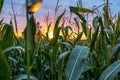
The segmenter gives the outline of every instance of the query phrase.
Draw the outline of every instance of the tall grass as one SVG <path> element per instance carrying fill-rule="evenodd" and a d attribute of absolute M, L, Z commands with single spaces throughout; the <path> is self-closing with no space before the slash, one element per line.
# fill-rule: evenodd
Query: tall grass
<path fill-rule="evenodd" d="M 118 80 L 120 79 L 120 60 L 119 62 L 120 54 L 120 13 L 118 13 L 117 20 L 112 20 L 109 10 L 109 0 L 108 0 L 103 4 L 92 10 L 84 8 L 83 7 L 81 2 L 79 0 L 77 8 L 76 6 L 70 6 L 70 10 L 71 14 L 73 14 L 77 16 L 77 18 L 70 18 L 75 21 L 74 22 L 77 28 L 77 29 L 76 33 L 72 28 L 74 26 L 65 26 L 64 23 L 60 24 L 60 23 L 62 19 L 66 13 L 66 12 L 67 11 L 61 12 L 61 14 L 57 16 L 56 17 L 59 4 L 57 4 L 56 9 L 55 16 L 56 18 L 53 31 L 53 38 L 49 40 L 49 35 L 48 37 L 50 26 L 51 28 L 52 23 L 48 21 L 49 17 L 48 15 L 46 18 L 47 24 L 47 30 L 46 35 L 40 34 L 37 41 L 35 43 L 36 29 L 36 23 L 35 23 L 33 14 L 29 14 L 28 5 L 28 0 L 26 0 L 26 11 L 27 25 L 24 32 L 24 36 L 25 37 L 21 38 L 16 37 L 13 28 L 13 24 L 10 20 L 10 24 L 4 24 L 2 19 L 0 22 L 0 63 L 1 61 L 0 68 L 0 78 L 4 80 L 12 80 L 10 79 L 20 80 L 24 79 L 31 80 L 115 80 L 113 79 Z M 90 15 L 88 14 L 93 14 L 94 16 L 91 24 L 92 24 L 90 28 L 89 29 L 86 15 Z M 99 7 L 103 7 L 103 14 L 98 16 L 97 11 Z M 3 0 L 1 0 L 0 7 L 0 13 L 2 8 L 3 2 Z M 84 33 L 86 37 L 86 40 L 82 40 L 81 38 Z M 72 36 L 77 36 L 75 37 L 71 39 Z M 59 35 L 61 31 L 62 35 Z M 82 28 L 81 32 L 80 33 L 80 29 Z"/>

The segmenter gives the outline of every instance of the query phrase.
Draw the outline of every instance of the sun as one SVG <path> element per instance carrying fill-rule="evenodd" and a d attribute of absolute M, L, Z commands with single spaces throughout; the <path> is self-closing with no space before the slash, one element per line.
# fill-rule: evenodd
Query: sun
<path fill-rule="evenodd" d="M 52 39 L 53 37 L 53 32 L 49 32 L 48 35 L 49 39 Z"/>
<path fill-rule="evenodd" d="M 15 36 L 18 38 L 22 38 L 23 36 L 23 34 L 21 33 L 15 33 Z"/>

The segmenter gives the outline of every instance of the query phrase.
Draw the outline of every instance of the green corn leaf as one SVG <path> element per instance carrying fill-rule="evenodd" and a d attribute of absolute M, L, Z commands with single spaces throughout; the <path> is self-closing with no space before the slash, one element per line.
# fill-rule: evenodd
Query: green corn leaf
<path fill-rule="evenodd" d="M 78 28 L 78 35 L 80 31 L 79 32 L 80 27 L 79 22 L 76 17 L 75 19 L 74 17 L 74 20 L 76 24 L 76 25 Z"/>
<path fill-rule="evenodd" d="M 91 66 L 90 66 L 89 62 L 86 61 L 85 64 L 84 68 L 82 73 L 86 72 L 90 70 L 91 70 Z"/>
<path fill-rule="evenodd" d="M 120 12 L 118 15 L 117 23 L 115 31 L 114 38 L 112 43 L 114 43 L 112 45 L 113 47 L 116 43 L 120 33 Z"/>
<path fill-rule="evenodd" d="M 14 40 L 14 35 L 15 35 L 13 30 L 13 26 L 8 24 L 5 24 L 2 30 L 2 39 L 3 37 L 2 41 L 1 45 L 2 43 L 2 50 L 7 49 L 5 48 L 9 47 L 13 46 Z"/>
<path fill-rule="evenodd" d="M 0 79 L 3 80 L 11 80 L 9 68 L 8 63 L 5 56 L 1 51 L 0 49 Z"/>
<path fill-rule="evenodd" d="M 52 41 L 51 39 L 51 43 L 54 47 L 55 46 L 58 40 L 60 31 L 61 29 L 59 26 L 58 29 L 57 27 L 53 33 L 53 36 L 54 34 Z"/>
<path fill-rule="evenodd" d="M 118 44 L 117 44 L 112 48 L 110 56 L 111 58 L 120 52 L 120 43 Z"/>
<path fill-rule="evenodd" d="M 107 42 L 112 44 L 113 38 L 114 40 L 114 35 L 113 31 L 109 29 L 105 29 L 104 32 L 105 30 L 105 34 Z"/>
<path fill-rule="evenodd" d="M 23 75 L 19 75 L 14 79 L 17 80 L 27 80 L 28 78 L 27 74 L 21 74 Z M 32 75 L 30 75 L 30 80 L 39 80 L 37 78 Z"/>
<path fill-rule="evenodd" d="M 65 13 L 65 10 L 57 19 L 57 20 L 54 27 L 53 35 L 55 36 L 56 29 L 59 27 L 59 24 L 62 18 Z"/>
<path fill-rule="evenodd" d="M 119 71 L 120 73 L 120 60 L 119 60 L 115 62 L 106 69 L 104 71 L 101 75 L 99 79 L 100 80 L 114 80 L 114 79 L 117 75 Z"/>
<path fill-rule="evenodd" d="M 92 37 L 92 27 L 88 29 L 88 35 L 87 40 L 90 41 L 91 41 Z"/>
<path fill-rule="evenodd" d="M 65 45 L 66 47 L 66 48 L 70 49 L 74 49 L 73 48 L 71 44 L 67 42 L 60 42 L 61 45 Z"/>
<path fill-rule="evenodd" d="M 16 50 L 25 52 L 25 49 L 20 46 L 13 46 L 9 47 L 3 50 L 2 52 L 5 53 L 14 49 L 18 49 Z"/>
<path fill-rule="evenodd" d="M 73 10 L 77 11 L 77 12 L 90 13 L 96 13 L 94 11 L 86 8 L 80 7 L 76 7 L 70 6 L 70 11 L 73 12 Z"/>
<path fill-rule="evenodd" d="M 120 37 L 118 37 L 117 43 L 120 43 Z"/>
<path fill-rule="evenodd" d="M 0 0 L 0 13 L 1 13 L 4 2 L 4 0 Z"/>
<path fill-rule="evenodd" d="M 101 36 L 101 45 L 102 53 L 104 58 L 104 62 L 105 62 L 104 66 L 108 66 L 110 64 L 109 59 L 110 61 L 110 54 L 107 49 L 107 43 L 105 35 L 105 30 L 104 32 L 105 28 L 103 24 L 101 16 L 99 19 L 99 23 L 101 28 L 100 36 L 101 34 L 100 38 Z"/>
<path fill-rule="evenodd" d="M 98 25 L 97 29 L 96 29 L 94 34 L 93 35 L 92 42 L 91 40 L 90 46 L 90 50 L 91 52 L 93 48 L 97 39 L 97 38 L 99 31 L 99 27 Z"/>
<path fill-rule="evenodd" d="M 74 41 L 74 45 L 76 45 L 80 40 L 83 34 L 84 33 L 79 33 L 81 34 L 78 34 L 76 39 Z"/>
<path fill-rule="evenodd" d="M 72 7 L 70 7 L 70 11 L 74 13 L 80 18 L 82 22 L 81 23 L 83 32 L 84 32 L 87 37 L 87 28 L 86 24 L 87 22 L 84 17 L 84 16 L 81 15 L 78 10 L 77 10 Z"/>
<path fill-rule="evenodd" d="M 70 27 L 72 26 L 64 26 L 66 27 L 62 27 L 61 26 L 62 30 L 63 37 L 65 41 L 69 39 L 70 35 L 69 34 L 69 30 L 73 32 L 72 28 Z"/>
<path fill-rule="evenodd" d="M 58 49 L 60 44 L 55 44 L 55 45 L 52 50 L 52 53 L 50 55 L 50 64 L 52 72 L 53 75 L 54 72 L 54 68 L 56 61 L 58 53 Z"/>
<path fill-rule="evenodd" d="M 70 52 L 71 51 L 66 51 L 64 52 L 59 55 L 58 62 L 58 80 L 63 80 L 62 76 L 63 78 L 63 70 L 64 66 L 63 68 L 64 64 L 63 63 L 65 57 L 66 59 L 66 57 Z"/>
<path fill-rule="evenodd" d="M 47 32 L 49 32 L 50 28 L 52 23 L 50 23 L 47 28 Z"/>
<path fill-rule="evenodd" d="M 60 61 L 64 59 L 70 52 L 71 51 L 66 51 L 62 53 L 59 55 L 58 61 Z"/>
<path fill-rule="evenodd" d="M 76 14 L 82 21 L 82 22 L 86 23 L 86 21 L 84 17 L 80 14 L 79 13 L 78 11 L 70 7 L 70 10 L 71 12 Z"/>
<path fill-rule="evenodd" d="M 59 61 L 58 66 L 58 80 L 63 80 L 63 74 L 61 73 L 63 73 L 62 69 L 63 71 L 63 65 L 62 61 Z"/>
<path fill-rule="evenodd" d="M 76 48 L 75 46 L 75 50 L 74 48 L 69 58 L 65 72 L 66 76 L 66 80 L 78 80 L 80 78 L 81 74 L 82 73 L 84 68 L 85 60 L 87 57 L 89 50 L 89 48 L 85 46 L 77 46 Z"/>
<path fill-rule="evenodd" d="M 97 26 L 98 28 L 98 23 L 99 17 L 98 16 L 94 18 L 93 19 L 92 23 L 95 30 L 96 30 Z"/>
<path fill-rule="evenodd" d="M 47 27 L 47 33 L 46 34 L 48 40 L 49 38 L 49 36 L 48 36 L 51 25 L 51 22 Z"/>
<path fill-rule="evenodd" d="M 108 29 L 106 29 L 104 30 L 106 34 L 107 34 L 110 39 L 113 39 L 114 34 L 112 30 Z"/>
<path fill-rule="evenodd" d="M 59 16 L 58 17 L 53 30 L 53 40 L 52 38 L 51 43 L 54 47 L 55 45 L 56 44 L 59 37 L 60 30 L 61 28 L 60 29 L 59 24 L 62 18 L 65 13 L 65 11 Z"/>

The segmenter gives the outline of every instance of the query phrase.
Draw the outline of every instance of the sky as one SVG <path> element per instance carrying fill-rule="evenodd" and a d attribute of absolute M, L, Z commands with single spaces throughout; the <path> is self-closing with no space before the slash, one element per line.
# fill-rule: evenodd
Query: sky
<path fill-rule="evenodd" d="M 43 0 L 42 6 L 41 7 L 34 15 L 37 21 L 38 21 L 42 24 L 41 25 L 45 26 L 44 17 L 45 19 L 45 17 L 48 13 L 48 11 L 51 17 L 52 20 L 54 17 L 54 11 L 57 1 L 58 0 Z M 17 17 L 16 15 L 17 19 L 17 22 L 20 34 L 23 31 L 26 25 L 25 10 L 25 0 L 13 0 L 15 10 Z M 6 23 L 9 23 L 10 19 L 12 19 L 12 11 L 11 4 L 11 0 L 3 0 L 5 1 L 4 4 L 2 12 L 0 16 L 0 20 L 1 19 L 3 18 Z M 65 8 L 67 10 L 67 14 L 65 14 L 69 16 L 69 6 L 76 6 L 76 1 L 78 0 L 60 0 L 59 6 L 60 5 L 61 5 L 63 6 L 59 9 L 58 14 L 62 13 Z M 91 9 L 93 9 L 93 6 L 97 6 L 103 4 L 104 2 L 104 0 L 82 0 L 83 4 L 83 7 Z M 120 0 L 109 0 L 110 2 L 111 4 L 112 2 L 111 8 L 114 13 L 118 13 L 120 10 L 120 4 L 119 6 Z M 47 28 L 43 28 L 44 31 Z"/>

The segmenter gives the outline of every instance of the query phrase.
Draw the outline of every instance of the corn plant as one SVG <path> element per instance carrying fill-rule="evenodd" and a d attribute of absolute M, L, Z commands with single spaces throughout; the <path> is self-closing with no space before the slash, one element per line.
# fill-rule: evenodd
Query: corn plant
<path fill-rule="evenodd" d="M 25 29 L 23 33 L 24 36 L 21 38 L 16 37 L 16 36 L 13 29 L 13 24 L 11 20 L 9 24 L 3 23 L 4 20 L 0 20 L 0 63 L 1 61 L 0 68 L 0 78 L 3 80 L 12 80 L 10 79 L 20 80 L 24 79 L 31 80 L 119 80 L 120 78 L 120 73 L 119 75 L 120 69 L 120 59 L 119 61 L 120 55 L 120 14 L 119 12 L 117 18 L 115 21 L 112 19 L 112 15 L 110 15 L 109 8 L 110 10 L 109 0 L 108 0 L 103 4 L 97 7 L 103 7 L 103 14 L 98 14 L 96 10 L 96 9 L 91 10 L 86 8 L 83 8 L 82 3 L 80 0 L 78 0 L 77 4 L 77 8 L 76 6 L 70 6 L 70 13 L 75 15 L 78 17 L 71 17 L 71 19 L 73 19 L 75 26 L 76 24 L 77 30 L 75 31 L 73 30 L 73 26 L 71 25 L 65 26 L 65 23 L 61 21 L 66 14 L 66 10 L 64 10 L 61 14 L 57 16 L 57 12 L 59 7 L 59 0 L 58 0 L 57 5 L 55 9 L 55 21 L 53 29 L 53 38 L 49 40 L 49 36 L 48 36 L 50 28 L 52 24 L 51 22 L 47 21 L 46 26 L 47 24 L 47 30 L 46 35 L 42 34 L 43 33 L 39 34 L 38 39 L 39 40 L 35 41 L 36 31 L 36 24 L 34 16 L 34 12 L 40 7 L 42 0 L 35 1 L 31 0 L 30 1 L 30 6 L 29 4 L 29 0 L 26 0 L 26 16 L 27 24 Z M 86 16 L 88 15 L 90 14 L 94 15 L 90 29 L 89 27 Z M 2 10 L 2 8 L 4 0 L 0 0 L 0 13 Z M 84 33 L 86 37 L 86 40 L 81 40 L 81 38 Z M 40 1 L 40 2 L 39 6 L 35 9 L 34 10 L 35 4 L 39 2 Z M 49 16 L 45 18 L 48 20 Z M 72 35 L 73 36 L 75 37 L 71 39 Z M 62 35 L 60 33 L 61 31 Z M 16 31 L 17 33 L 17 28 Z"/>

